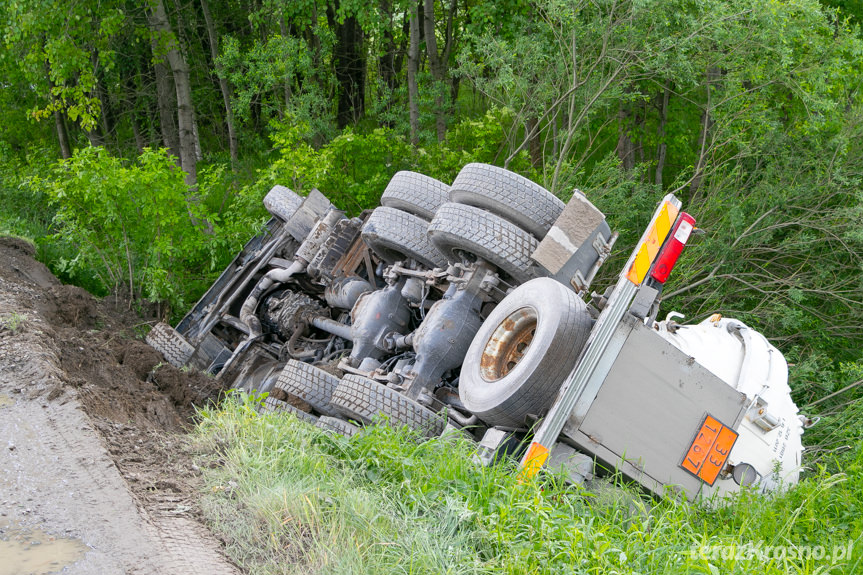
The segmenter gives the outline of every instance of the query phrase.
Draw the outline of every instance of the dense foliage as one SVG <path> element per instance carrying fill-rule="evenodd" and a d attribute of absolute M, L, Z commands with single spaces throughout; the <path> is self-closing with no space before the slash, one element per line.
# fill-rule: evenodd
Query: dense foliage
<path fill-rule="evenodd" d="M 375 205 L 388 179 L 401 168 L 420 171 L 450 183 L 462 165 L 475 160 L 505 166 L 538 181 L 565 200 L 577 186 L 602 209 L 621 236 L 618 254 L 606 264 L 598 288 L 615 274 L 661 195 L 675 192 L 704 231 L 687 250 L 666 291 L 664 306 L 697 321 L 718 310 L 746 321 L 769 336 L 790 359 L 795 398 L 804 409 L 824 415 L 823 430 L 809 433 L 810 462 L 838 466 L 832 451 L 859 440 L 856 414 L 863 394 L 863 110 L 863 45 L 860 2 L 801 0 L 375 0 L 224 1 L 18 0 L 0 3 L 0 231 L 33 238 L 43 259 L 62 277 L 102 294 L 112 292 L 166 303 L 164 315 L 181 315 L 266 217 L 259 199 L 276 182 L 304 193 L 316 186 L 351 214 Z"/>

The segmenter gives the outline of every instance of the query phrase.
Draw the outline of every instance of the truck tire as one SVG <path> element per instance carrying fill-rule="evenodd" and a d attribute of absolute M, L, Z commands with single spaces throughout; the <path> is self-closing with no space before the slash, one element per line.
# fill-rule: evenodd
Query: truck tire
<path fill-rule="evenodd" d="M 274 397 L 267 397 L 264 402 L 262 409 L 262 411 L 272 413 L 290 413 L 297 417 L 300 420 L 315 426 L 318 419 L 316 416 L 305 412 L 289 404 Z"/>
<path fill-rule="evenodd" d="M 303 202 L 303 198 L 285 186 L 275 185 L 265 196 L 263 200 L 263 204 L 270 214 L 285 222 L 299 209 Z"/>
<path fill-rule="evenodd" d="M 152 347 L 162 354 L 167 362 L 175 367 L 180 368 L 184 366 L 189 361 L 195 350 L 193 346 L 187 342 L 183 336 L 169 325 L 163 322 L 158 322 L 146 336 L 145 341 Z"/>
<path fill-rule="evenodd" d="M 516 224 L 540 239 L 545 236 L 564 208 L 564 203 L 543 187 L 513 172 L 487 164 L 472 163 L 464 166 L 452 184 L 450 194 L 450 201 L 483 208 Z"/>
<path fill-rule="evenodd" d="M 283 369 L 275 386 L 290 394 L 298 397 L 309 405 L 316 411 L 326 415 L 336 415 L 335 411 L 330 405 L 330 401 L 333 391 L 340 382 L 338 378 L 312 365 L 294 360 L 289 360 Z"/>
<path fill-rule="evenodd" d="M 430 242 L 427 233 L 429 223 L 419 217 L 394 208 L 382 206 L 375 209 L 364 225 L 361 234 L 364 241 L 381 259 L 390 264 L 411 258 L 431 268 L 438 267 L 446 267 L 446 259 Z"/>
<path fill-rule="evenodd" d="M 393 176 L 382 195 L 380 203 L 384 206 L 401 210 L 419 217 L 427 221 L 431 220 L 440 206 L 449 200 L 450 187 L 442 182 L 419 173 L 407 171 L 400 171 Z"/>
<path fill-rule="evenodd" d="M 358 432 L 359 428 L 355 425 L 347 421 L 334 417 L 322 416 L 318 418 L 316 426 L 321 429 L 339 434 L 348 437 L 352 436 Z"/>
<path fill-rule="evenodd" d="M 573 368 L 577 358 L 589 335 L 593 322 L 583 301 L 573 292 L 553 279 L 539 278 L 523 284 L 503 299 L 484 322 L 468 349 L 460 375 L 459 396 L 465 407 L 489 425 L 523 427 L 527 414 L 541 415 L 553 402 L 561 385 Z"/>
<path fill-rule="evenodd" d="M 491 263 L 517 283 L 523 283 L 538 276 L 541 272 L 530 257 L 539 243 L 534 236 L 510 222 L 479 208 L 449 202 L 441 206 L 428 228 L 428 235 L 435 247 L 452 262 L 460 262 L 464 254 L 471 254 Z"/>
<path fill-rule="evenodd" d="M 333 394 L 331 403 L 345 415 L 366 424 L 370 424 L 375 416 L 381 414 L 387 416 L 393 426 L 407 426 L 429 437 L 441 435 L 447 421 L 423 406 L 398 392 L 370 379 L 349 373 L 343 378 Z"/>

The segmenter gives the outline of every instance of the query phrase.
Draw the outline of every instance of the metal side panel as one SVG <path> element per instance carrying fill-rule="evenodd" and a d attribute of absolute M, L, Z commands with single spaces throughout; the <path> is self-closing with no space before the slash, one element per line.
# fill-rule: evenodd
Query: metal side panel
<path fill-rule="evenodd" d="M 564 432 L 578 447 L 603 459 L 608 464 L 616 467 L 651 491 L 660 492 L 662 486 L 676 485 L 682 487 L 691 500 L 711 487 L 679 466 L 707 414 L 729 427 L 736 426 L 746 405 L 746 397 L 642 324 L 626 318 L 632 329 L 582 421 L 570 420 Z"/>
<path fill-rule="evenodd" d="M 251 270 L 253 266 L 248 266 L 252 261 L 259 257 L 262 252 L 276 247 L 273 241 L 279 241 L 282 237 L 281 230 L 282 224 L 275 218 L 271 218 L 266 225 L 262 233 L 251 238 L 199 300 L 196 304 L 176 326 L 176 330 L 196 345 L 204 335 L 204 320 L 217 301 L 225 297 L 225 292 L 236 286 L 242 274 Z"/>

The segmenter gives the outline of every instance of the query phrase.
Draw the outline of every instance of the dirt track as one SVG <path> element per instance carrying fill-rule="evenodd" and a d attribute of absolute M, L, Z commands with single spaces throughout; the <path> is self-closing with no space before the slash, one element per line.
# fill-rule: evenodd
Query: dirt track
<path fill-rule="evenodd" d="M 19 240 L 0 238 L 0 560 L 0 575 L 59 572 L 78 574 L 188 574 L 217 575 L 237 573 L 201 522 L 195 495 L 202 484 L 182 432 L 188 427 L 192 403 L 201 404 L 218 394 L 210 379 L 160 365 L 161 356 L 135 337 L 135 328 L 142 320 L 107 301 L 98 301 L 79 288 L 61 285 L 43 265 L 34 260 L 32 247 Z"/>

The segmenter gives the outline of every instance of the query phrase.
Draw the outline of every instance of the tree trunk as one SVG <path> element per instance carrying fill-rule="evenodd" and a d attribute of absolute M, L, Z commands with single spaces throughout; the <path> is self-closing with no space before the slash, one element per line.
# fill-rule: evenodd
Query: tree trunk
<path fill-rule="evenodd" d="M 655 184 L 661 188 L 663 185 L 663 173 L 667 150 L 665 127 L 667 122 L 668 110 L 671 88 L 671 80 L 666 80 L 664 87 L 660 111 L 659 123 L 657 133 L 659 143 L 657 149 L 657 162 L 655 174 Z"/>
<path fill-rule="evenodd" d="M 195 157 L 197 162 L 203 161 L 203 154 L 202 149 L 200 145 L 200 141 L 198 128 L 197 117 L 193 115 L 193 130 L 195 150 Z"/>
<path fill-rule="evenodd" d="M 703 180 L 706 161 L 709 151 L 710 132 L 713 124 L 712 115 L 712 108 L 711 85 L 719 76 L 720 72 L 718 68 L 712 66 L 708 68 L 706 75 L 706 105 L 701 117 L 701 129 L 699 134 L 698 149 L 698 158 L 692 180 L 690 183 L 690 202 L 701 186 Z"/>
<path fill-rule="evenodd" d="M 146 104 L 151 99 L 140 97 L 145 91 L 143 85 L 145 81 L 149 84 L 150 69 L 148 63 L 149 59 L 146 53 L 142 52 L 136 55 L 134 62 L 134 68 L 131 73 L 125 76 L 124 91 L 124 99 L 129 103 L 128 112 L 130 119 L 136 148 L 138 153 L 142 153 L 144 148 L 149 146 L 153 131 L 151 119 L 150 106 Z"/>
<path fill-rule="evenodd" d="M 68 133 L 64 117 L 60 110 L 56 110 L 53 112 L 61 155 L 62 159 L 67 159 L 71 158 L 72 154 Z"/>
<path fill-rule="evenodd" d="M 448 60 L 453 44 L 453 23 L 457 7 L 457 0 L 452 0 L 446 23 L 445 41 L 443 53 L 439 53 L 436 34 L 435 4 L 434 0 L 424 0 L 424 26 L 427 52 L 429 60 L 429 67 L 434 80 L 436 127 L 438 141 L 442 141 L 445 137 L 446 131 L 447 107 L 446 103 L 447 95 L 445 86 L 448 74 Z M 448 87 L 452 90 L 452 86 Z"/>
<path fill-rule="evenodd" d="M 208 0 L 200 0 L 209 39 L 211 56 L 217 74 L 219 79 L 219 84 L 226 112 L 225 119 L 226 126 L 228 133 L 229 147 L 232 166 L 232 170 L 236 171 L 238 159 L 238 142 L 235 128 L 234 119 L 231 102 L 231 88 L 227 80 L 224 76 L 222 68 L 218 61 L 219 49 L 219 37 L 216 31 L 215 26 L 209 7 Z"/>
<path fill-rule="evenodd" d="M 105 147 L 105 140 L 100 130 L 98 125 L 91 130 L 84 130 L 86 134 L 91 146 L 96 147 Z"/>
<path fill-rule="evenodd" d="M 364 112 L 365 96 L 365 56 L 362 48 L 363 40 L 363 32 L 356 17 L 352 15 L 345 17 L 343 22 L 339 23 L 336 16 L 336 7 L 328 4 L 327 15 L 330 26 L 336 33 L 336 44 L 334 49 L 335 71 L 335 76 L 339 86 L 337 117 L 338 128 L 342 128 L 355 123 L 361 118 Z"/>
<path fill-rule="evenodd" d="M 55 105 L 54 116 L 55 124 L 61 156 L 64 160 L 72 157 L 72 152 L 67 128 L 64 116 L 61 110 L 56 108 L 56 96 L 54 96 L 54 89 L 55 85 L 51 78 L 50 64 L 46 58 L 45 64 L 46 76 L 52 101 Z"/>
<path fill-rule="evenodd" d="M 393 66 L 396 76 L 394 80 L 395 86 L 398 87 L 400 83 L 400 74 L 407 56 L 407 52 L 409 43 L 410 27 L 410 19 L 406 14 L 402 14 L 402 27 L 401 42 L 396 48 Z"/>
<path fill-rule="evenodd" d="M 87 129 L 83 128 L 91 145 L 95 147 L 105 147 L 108 133 L 106 118 L 106 107 L 100 83 L 98 71 L 98 62 L 96 52 L 91 52 L 91 64 L 93 67 L 93 72 L 96 77 L 96 84 L 95 95 L 100 104 L 99 113 L 99 122 L 95 123 L 92 129 Z"/>
<path fill-rule="evenodd" d="M 529 152 L 531 163 L 534 167 L 538 167 L 542 165 L 542 154 L 540 132 L 538 125 L 538 118 L 534 116 L 529 119 L 526 124 L 526 129 L 528 133 L 529 143 Z"/>
<path fill-rule="evenodd" d="M 424 0 L 424 24 L 426 47 L 431 74 L 434 81 L 436 129 L 438 141 L 442 141 L 445 137 L 446 127 L 446 120 L 444 107 L 445 102 L 441 83 L 444 79 L 444 69 L 438 53 L 435 24 L 434 0 Z"/>
<path fill-rule="evenodd" d="M 143 149 L 147 146 L 146 142 L 139 125 L 138 113 L 133 108 L 130 113 L 131 115 L 131 124 L 136 148 L 139 154 L 143 153 Z"/>
<path fill-rule="evenodd" d="M 191 189 L 197 185 L 196 162 L 196 147 L 194 121 L 194 110 L 191 94 L 189 70 L 186 60 L 180 51 L 178 40 L 172 29 L 165 10 L 163 0 L 155 0 L 150 6 L 148 17 L 151 29 L 158 44 L 166 50 L 164 56 L 167 60 L 171 69 L 174 81 L 178 113 L 179 145 L 181 167 L 186 173 L 186 183 Z"/>
<path fill-rule="evenodd" d="M 326 75 L 323 71 L 324 63 L 324 56 L 320 36 L 318 32 L 319 20 L 317 6 L 317 0 L 311 2 L 311 14 L 310 23 L 305 29 L 303 33 L 310 50 L 312 58 L 312 70 L 310 79 L 317 87 L 321 98 L 329 98 L 328 94 L 329 90 L 326 79 Z M 325 140 L 323 135 L 320 131 L 316 131 L 312 136 L 312 144 L 315 148 L 322 146 Z"/>
<path fill-rule="evenodd" d="M 648 103 L 646 99 L 644 99 L 635 119 L 635 125 L 637 129 L 636 134 L 636 139 L 634 140 L 635 148 L 635 153 L 636 159 L 639 164 L 643 164 L 645 160 L 644 143 L 645 125 L 646 119 L 648 116 Z M 644 182 L 644 173 L 642 173 L 641 178 Z"/>
<path fill-rule="evenodd" d="M 95 50 L 91 55 L 91 60 L 93 67 L 93 71 L 96 78 L 95 94 L 100 104 L 100 126 L 103 145 L 108 142 L 110 142 L 116 145 L 115 122 L 114 110 L 111 106 L 110 98 L 105 87 L 104 78 Z"/>
<path fill-rule="evenodd" d="M 457 102 L 460 88 L 460 78 L 457 74 L 456 76 L 450 76 L 450 102 Z"/>
<path fill-rule="evenodd" d="M 179 160 L 180 154 L 179 132 L 177 128 L 175 108 L 176 104 L 176 94 L 171 76 L 168 67 L 161 62 L 155 62 L 154 67 L 154 72 L 156 83 L 159 118 L 163 146 L 167 148 L 173 156 Z M 158 47 L 154 44 L 154 55 Z"/>
<path fill-rule="evenodd" d="M 286 74 L 283 90 L 284 90 L 284 112 L 287 113 L 290 108 L 290 103 L 292 99 L 292 78 Z M 280 19 L 280 31 L 283 38 L 289 38 L 289 31 L 285 21 L 284 15 L 282 15 Z"/>
<path fill-rule="evenodd" d="M 624 170 L 628 172 L 634 168 L 635 164 L 635 146 L 629 134 L 630 121 L 631 113 L 626 105 L 621 105 L 618 114 L 618 140 L 616 148 L 616 152 Z"/>
<path fill-rule="evenodd" d="M 379 9 L 382 15 L 390 23 L 384 25 L 383 36 L 383 52 L 378 59 L 378 69 L 382 85 L 379 96 L 384 108 L 384 115 L 383 124 L 391 127 L 393 123 L 389 114 L 393 103 L 393 95 L 398 88 L 398 71 L 396 67 L 397 55 L 397 48 L 393 31 L 394 27 L 392 8 L 392 0 L 380 0 Z"/>
<path fill-rule="evenodd" d="M 408 59 L 407 72 L 409 103 L 410 127 L 410 135 L 411 143 L 416 147 L 419 143 L 419 116 L 417 76 L 419 65 L 419 56 L 420 30 L 418 4 L 412 3 L 413 9 L 409 15 L 410 21 Z"/>

